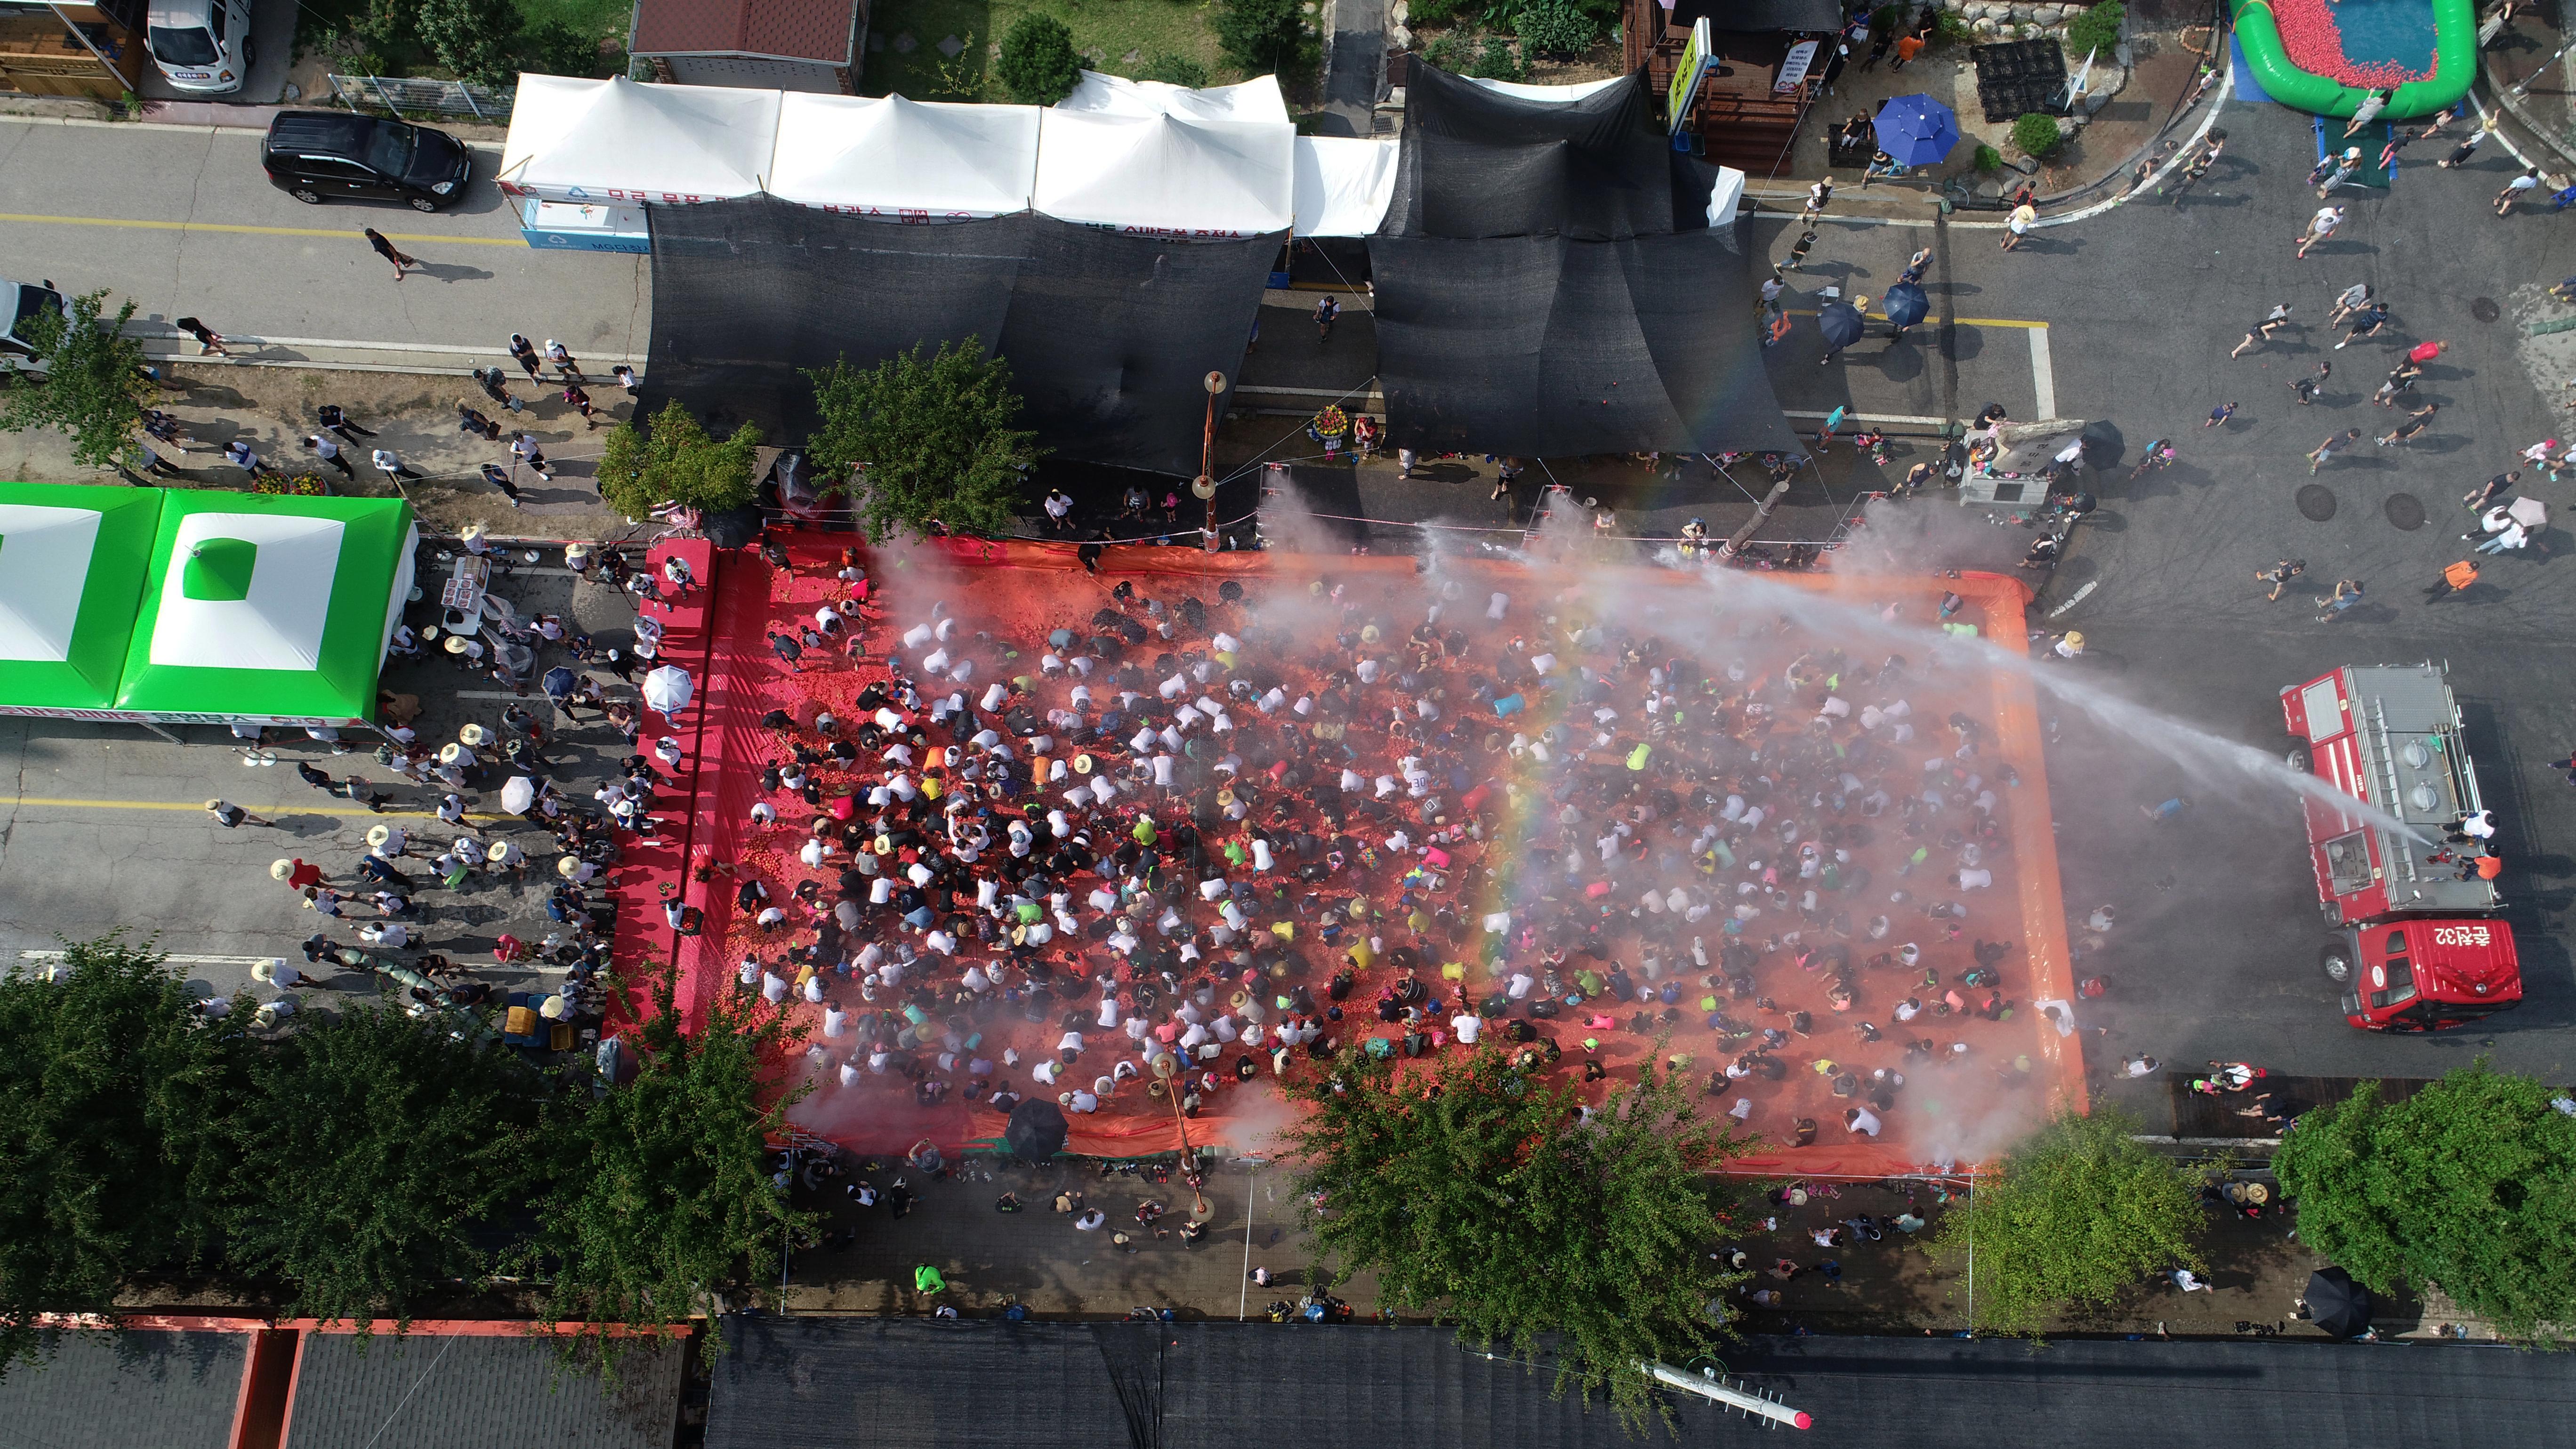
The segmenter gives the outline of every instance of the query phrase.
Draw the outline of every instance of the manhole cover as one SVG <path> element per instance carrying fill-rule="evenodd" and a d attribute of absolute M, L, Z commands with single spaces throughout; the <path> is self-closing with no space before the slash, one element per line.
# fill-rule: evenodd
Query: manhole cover
<path fill-rule="evenodd" d="M 2473 299 L 2470 309 L 2473 318 L 2480 323 L 2492 323 L 2500 317 L 2500 307 L 2492 298 L 2481 296 Z"/>
<path fill-rule="evenodd" d="M 2311 522 L 2329 521 L 2337 511 L 2337 500 L 2331 490 L 2322 485 L 2311 483 L 2299 488 L 2295 495 L 2295 502 L 2299 512 Z"/>
<path fill-rule="evenodd" d="M 2414 531 L 2425 523 L 2427 515 L 2423 503 L 2411 494 L 2398 493 L 2389 497 L 2384 506 L 2385 515 L 2391 524 L 2403 531 Z"/>

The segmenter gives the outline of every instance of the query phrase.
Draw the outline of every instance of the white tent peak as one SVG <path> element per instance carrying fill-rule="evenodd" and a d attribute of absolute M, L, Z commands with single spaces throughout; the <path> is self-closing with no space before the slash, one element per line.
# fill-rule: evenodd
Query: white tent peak
<path fill-rule="evenodd" d="M 61 663 L 69 659 L 83 594 L 103 516 L 97 510 L 33 505 L 0 504 L 0 660 Z"/>
<path fill-rule="evenodd" d="M 831 210 L 952 217 L 1001 215 L 1026 210 L 1036 171 L 1040 117 L 1036 107 L 918 102 L 899 96 L 868 98 L 788 92 L 782 105 L 766 188 L 783 199 Z"/>
<path fill-rule="evenodd" d="M 1294 125 L 1275 76 L 1263 76 L 1234 85 L 1196 89 L 1161 82 L 1141 81 L 1085 70 L 1074 91 L 1057 104 L 1057 109 L 1139 116 L 1163 114 L 1203 120 L 1255 121 Z"/>
<path fill-rule="evenodd" d="M 237 669 L 312 671 L 317 668 L 346 529 L 339 519 L 302 515 L 201 512 L 183 517 L 174 533 L 148 656 L 153 665 Z M 238 599 L 189 597 L 189 562 L 202 544 L 237 541 L 255 549 L 245 590 Z"/>
<path fill-rule="evenodd" d="M 612 199 L 618 190 L 629 200 L 701 200 L 747 196 L 759 191 L 776 142 L 781 91 L 641 83 L 618 78 L 601 81 L 523 74 L 499 180 L 551 199 L 583 201 Z"/>
<path fill-rule="evenodd" d="M 1582 100 L 1598 92 L 1630 83 L 1633 78 L 1624 75 L 1602 80 L 1561 85 L 1546 85 L 1512 82 L 1463 76 L 1458 78 L 1480 87 L 1518 99 L 1549 103 L 1569 103 Z"/>
<path fill-rule="evenodd" d="M 1295 218 L 1294 127 L 1258 122 L 1196 120 L 1169 114 L 1133 116 L 1051 108 L 1043 113 L 1034 208 L 1058 219 L 1140 231 L 1253 235 L 1290 230 Z"/>
<path fill-rule="evenodd" d="M 1391 140 L 1297 136 L 1295 140 L 1295 233 L 1300 236 L 1369 236 L 1378 230 L 1392 201 L 1396 181 L 1398 142 Z"/>

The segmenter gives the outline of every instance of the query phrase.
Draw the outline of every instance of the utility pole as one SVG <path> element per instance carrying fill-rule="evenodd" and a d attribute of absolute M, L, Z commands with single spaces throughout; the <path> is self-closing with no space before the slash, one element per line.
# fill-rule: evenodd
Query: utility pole
<path fill-rule="evenodd" d="M 1201 472 L 1191 485 L 1193 494 L 1206 504 L 1204 547 L 1210 553 L 1220 548 L 1215 507 L 1217 486 L 1213 476 L 1212 458 L 1213 438 L 1219 400 L 1227 388 L 1227 379 L 1222 372 L 1212 370 L 1204 376 L 1203 385 L 1208 397 L 1203 439 Z"/>

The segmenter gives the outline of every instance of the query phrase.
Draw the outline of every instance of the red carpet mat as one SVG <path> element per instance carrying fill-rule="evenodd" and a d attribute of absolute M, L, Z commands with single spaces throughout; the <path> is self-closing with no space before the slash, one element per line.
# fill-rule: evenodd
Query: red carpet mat
<path fill-rule="evenodd" d="M 678 773 L 659 770 L 653 808 L 654 832 L 627 835 L 607 880 L 608 893 L 619 907 L 619 929 L 612 944 L 612 962 L 626 983 L 640 983 L 671 961 L 674 935 L 667 927 L 661 901 L 679 889 L 690 839 L 705 812 L 695 790 L 701 773 L 684 763 Z M 675 723 L 657 712 L 645 710 L 636 752 L 651 756 L 654 740 L 669 734 L 687 747 L 700 731 L 714 629 L 714 596 L 722 566 L 740 561 L 723 559 L 703 538 L 657 542 L 648 552 L 642 571 L 661 581 L 667 559 L 679 557 L 699 585 L 685 592 L 660 584 L 661 598 L 642 601 L 638 613 L 663 625 L 660 660 L 688 671 L 701 691 Z M 628 1023 L 650 1007 L 638 994 L 610 1007 Z"/>
<path fill-rule="evenodd" d="M 722 564 L 692 757 L 695 817 L 684 835 L 705 932 L 682 948 L 685 1002 L 699 1015 L 752 955 L 791 986 L 787 1010 L 814 1029 L 783 1072 L 815 1075 L 797 1124 L 868 1153 L 993 1140 L 1002 1118 L 969 1098 L 986 1089 L 1055 1096 L 1111 1079 L 1096 1114 L 1073 1116 L 1072 1151 L 1131 1156 L 1175 1146 L 1175 1110 L 1149 1072 L 1124 1080 L 1181 1005 L 1204 997 L 1209 1030 L 1268 1030 L 1260 1051 L 1229 1041 L 1186 1072 L 1203 1097 L 1189 1140 L 1260 1151 L 1287 1111 L 1269 1086 L 1276 1029 L 1312 1001 L 1312 1032 L 1339 1050 L 1456 1050 L 1450 1019 L 1475 1013 L 1494 1041 L 1525 1021 L 1531 1069 L 1574 1073 L 1594 1100 L 1652 1056 L 1673 1065 L 1767 1144 L 1736 1171 L 1866 1177 L 1982 1159 L 2055 1104 L 2083 1105 L 2080 1047 L 2032 1006 L 2073 999 L 2030 682 L 1925 631 L 1946 587 L 1960 595 L 1958 616 L 2018 653 L 2026 591 L 2016 581 L 1730 575 L 1719 587 L 1679 571 L 1454 561 L 1421 578 L 1412 560 L 1111 548 L 1089 575 L 1069 547 L 946 543 L 866 555 L 863 661 L 827 644 L 789 667 L 768 643 L 847 595 L 838 547 L 791 537 L 786 573 L 739 552 Z M 913 791 L 966 798 L 992 834 L 1056 810 L 1105 854 L 1152 814 L 1164 895 L 1118 930 L 1088 899 L 1121 873 L 1063 878 L 1076 930 L 1029 942 L 991 990 L 966 991 L 960 973 L 1011 954 L 1007 937 L 979 940 L 976 891 L 936 902 L 926 931 L 877 906 L 816 977 L 825 1005 L 804 1000 L 802 967 L 784 960 L 833 910 L 848 849 L 811 868 L 798 857 L 818 812 L 876 821 L 866 796 L 894 773 Z M 1078 747 L 1064 725 L 1078 678 L 1046 661 L 1141 633 L 1109 648 L 1137 667 L 1117 728 Z M 811 766 L 814 800 L 763 786 L 763 766 L 831 744 L 813 725 L 827 711 L 847 739 L 872 717 L 895 721 L 854 763 Z M 966 775 L 996 762 L 927 711 L 959 692 L 1017 756 L 999 796 Z M 845 959 L 869 942 L 919 953 L 898 984 L 869 986 Z M 920 708 L 860 711 L 858 693 L 887 682 L 890 653 L 918 683 Z M 1902 1074 L 1875 1140 L 1843 1128 L 1884 1071 Z M 765 932 L 735 902 L 744 881 L 760 881 L 786 920 Z M 1096 663 L 1079 723 L 1098 728 L 1120 687 Z M 1084 1047 L 1054 1084 L 1032 1079 L 1070 1025 Z M 1700 838 L 1730 794 L 1765 817 Z M 1992 942 L 1993 985 L 1962 983 L 1980 941 Z M 1074 810 L 1066 792 L 1108 781 L 1114 804 Z M 1254 825 L 1280 844 L 1266 869 L 1249 856 Z M 1060 736 L 1038 760 L 1011 722 Z M 868 1063 L 875 1025 L 912 1028 Z M 1290 1074 L 1329 1069 L 1301 1047 L 1285 1058 Z M 1724 1073 L 1771 1034 L 1751 1076 Z M 1197 858 L 1173 834 L 1197 812 Z M 1157 786 L 1158 753 L 1189 796 Z M 879 758 L 894 741 L 911 741 L 911 765 Z M 931 949 L 930 930 L 956 934 L 954 956 Z M 1283 847 L 1301 832 L 1317 849 L 1292 861 Z M 1410 637 L 1437 603 L 1427 649 Z"/>

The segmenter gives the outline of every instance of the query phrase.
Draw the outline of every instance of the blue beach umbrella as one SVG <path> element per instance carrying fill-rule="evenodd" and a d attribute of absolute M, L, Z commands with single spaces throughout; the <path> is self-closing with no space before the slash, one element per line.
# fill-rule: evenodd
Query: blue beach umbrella
<path fill-rule="evenodd" d="M 1890 323 L 1899 328 L 1911 327 L 1921 322 L 1928 313 L 1928 296 L 1920 286 L 1912 283 L 1897 283 L 1889 288 L 1883 299 L 1883 310 Z"/>
<path fill-rule="evenodd" d="M 1950 108 L 1927 95 L 1917 94 L 1893 98 L 1882 107 L 1873 124 L 1879 147 L 1904 166 L 1922 166 L 1940 163 L 1960 140 L 1957 118 Z"/>

